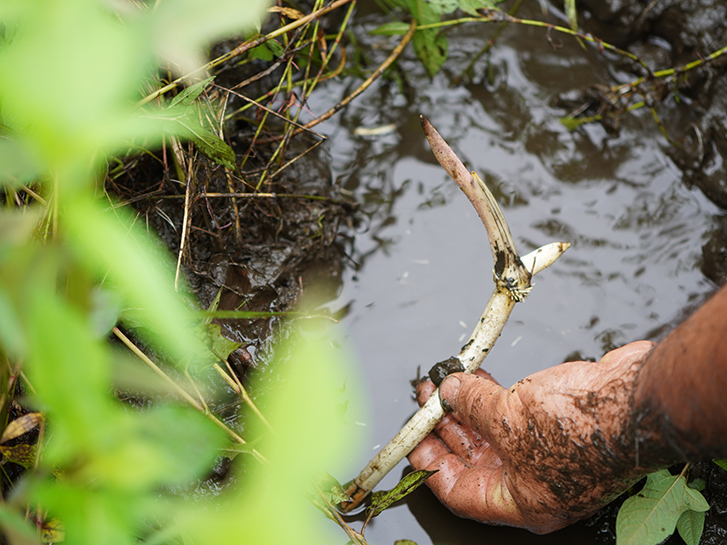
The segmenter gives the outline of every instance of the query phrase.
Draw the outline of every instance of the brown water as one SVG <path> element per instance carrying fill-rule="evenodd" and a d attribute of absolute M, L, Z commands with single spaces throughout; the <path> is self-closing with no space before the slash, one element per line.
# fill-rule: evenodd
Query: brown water
<path fill-rule="evenodd" d="M 548 106 L 554 94 L 597 84 L 630 80 L 620 61 L 580 47 L 565 37 L 561 49 L 552 50 L 541 29 L 508 28 L 490 55 L 478 61 L 472 83 L 455 88 L 450 84 L 494 31 L 495 26 L 467 26 L 449 32 L 451 57 L 441 74 L 430 80 L 410 53 L 400 64 L 405 81 L 403 94 L 393 80 L 379 82 L 320 131 L 328 135 L 334 179 L 363 203 L 368 218 L 358 231 L 353 259 L 358 265 L 346 273 L 343 289 L 332 308 L 350 307 L 342 325 L 358 358 L 371 411 L 361 426 L 367 442 L 355 465 L 357 470 L 395 434 L 415 409 L 410 380 L 437 362 L 457 353 L 478 319 L 491 292 L 491 259 L 485 231 L 467 200 L 436 163 L 419 128 L 418 114 L 425 114 L 470 168 L 476 170 L 497 194 L 521 254 L 554 240 L 573 244 L 564 257 L 538 277 L 530 297 L 516 308 L 484 367 L 506 386 L 534 372 L 574 357 L 599 358 L 605 351 L 630 341 L 659 338 L 715 288 L 698 270 L 705 236 L 719 210 L 697 190 L 689 190 L 680 181 L 680 173 L 665 153 L 666 143 L 646 110 L 623 118 L 620 135 L 611 137 L 597 124 L 570 133 L 557 120 L 565 111 Z M 389 510 L 368 526 L 367 539 L 382 544 L 406 538 L 420 543 L 494 543 L 609 542 L 606 520 L 544 536 L 476 524 L 452 517 L 427 491 L 418 493 L 407 503 Z M 359 82 L 332 85 L 308 105 L 314 113 L 321 113 Z M 667 102 L 661 112 L 676 137 L 688 116 L 686 107 Z M 357 136 L 354 130 L 394 124 L 393 132 L 377 136 Z M 404 462 L 380 486 L 391 488 L 407 468 Z M 390 47 L 390 40 L 358 33 L 360 40 Z M 358 19 L 375 28 L 381 21 L 371 16 Z"/>

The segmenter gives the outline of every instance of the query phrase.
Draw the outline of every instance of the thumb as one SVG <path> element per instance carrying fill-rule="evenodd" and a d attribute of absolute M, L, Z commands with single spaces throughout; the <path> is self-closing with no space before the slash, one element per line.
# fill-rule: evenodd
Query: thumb
<path fill-rule="evenodd" d="M 454 373 L 446 378 L 440 386 L 440 397 L 444 408 L 452 411 L 452 416 L 466 426 L 475 431 L 489 441 L 491 437 L 491 426 L 499 420 L 498 416 L 501 412 L 498 408 L 507 390 L 489 378 L 477 375 L 462 373 Z"/>

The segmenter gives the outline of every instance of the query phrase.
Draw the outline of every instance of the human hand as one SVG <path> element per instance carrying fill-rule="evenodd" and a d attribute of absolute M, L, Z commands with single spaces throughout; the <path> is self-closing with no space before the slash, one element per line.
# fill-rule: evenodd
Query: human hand
<path fill-rule="evenodd" d="M 634 378 L 653 342 L 639 341 L 610 352 L 597 362 L 568 362 L 536 373 L 522 380 L 508 390 L 496 383 L 489 374 L 481 370 L 473 375 L 458 373 L 449 376 L 441 383 L 440 394 L 444 405 L 452 409 L 434 430 L 408 457 L 414 469 L 440 470 L 426 481 L 439 499 L 455 514 L 489 524 L 517 526 L 539 534 L 554 531 L 593 514 L 654 468 L 639 467 L 630 404 Z M 422 405 L 434 390 L 434 385 L 427 381 L 417 387 L 417 400 Z"/>

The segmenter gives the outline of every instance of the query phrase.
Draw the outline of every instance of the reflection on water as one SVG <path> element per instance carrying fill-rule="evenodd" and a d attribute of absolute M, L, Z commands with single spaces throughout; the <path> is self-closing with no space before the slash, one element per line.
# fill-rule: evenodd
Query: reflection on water
<path fill-rule="evenodd" d="M 666 144 L 646 111 L 623 119 L 619 137 L 608 136 L 600 126 L 587 126 L 571 134 L 557 120 L 565 113 L 548 105 L 554 94 L 607 81 L 608 74 L 623 79 L 617 64 L 593 51 L 585 52 L 566 39 L 557 51 L 551 49 L 542 30 L 510 27 L 501 37 L 489 58 L 480 59 L 472 81 L 461 87 L 450 86 L 495 28 L 472 26 L 450 31 L 451 57 L 442 73 L 431 80 L 411 57 L 402 60 L 399 74 L 369 90 L 338 119 L 325 126 L 336 180 L 361 202 L 368 216 L 355 243 L 356 270 L 350 270 L 336 305 L 351 308 L 343 323 L 358 355 L 372 403 L 369 450 L 360 455 L 362 464 L 395 433 L 415 409 L 409 383 L 420 365 L 425 373 L 433 364 L 457 353 L 476 322 L 492 290 L 490 253 L 484 229 L 465 198 L 436 163 L 419 129 L 418 114 L 425 114 L 467 164 L 485 179 L 502 205 L 521 254 L 553 240 L 571 241 L 573 247 L 552 267 L 537 277 L 531 296 L 517 308 L 484 366 L 506 386 L 533 372 L 574 357 L 598 358 L 607 350 L 637 339 L 656 339 L 681 318 L 684 310 L 699 303 L 714 287 L 699 272 L 702 246 L 717 210 L 700 192 L 689 190 L 680 183 L 680 174 L 663 151 Z M 447 541 L 451 543 L 480 541 L 600 542 L 595 528 L 576 527 L 547 538 L 455 520 L 423 490 L 406 506 L 395 508 L 372 523 L 366 533 L 375 544 L 407 538 L 422 544 Z M 397 130 L 380 136 L 356 136 L 355 128 L 395 123 Z M 329 87 L 327 100 L 335 100 L 346 91 L 343 85 Z M 404 464 L 381 484 L 391 488 L 400 477 Z M 360 40 L 387 43 L 380 38 L 361 34 Z M 309 104 L 314 112 L 328 107 L 322 102 Z"/>

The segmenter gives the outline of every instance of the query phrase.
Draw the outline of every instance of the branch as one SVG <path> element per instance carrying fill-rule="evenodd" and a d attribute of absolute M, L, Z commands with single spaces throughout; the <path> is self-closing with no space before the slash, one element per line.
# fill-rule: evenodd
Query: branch
<path fill-rule="evenodd" d="M 571 244 L 562 242 L 550 243 L 520 258 L 517 253 L 510 230 L 498 205 L 488 188 L 475 172 L 469 173 L 453 151 L 426 119 L 421 117 L 423 129 L 436 158 L 472 202 L 487 230 L 495 264 L 494 273 L 495 288 L 483 314 L 469 340 L 458 356 L 447 361 L 454 368 L 471 374 L 479 367 L 499 336 L 516 302 L 522 301 L 531 289 L 530 281 L 532 277 L 553 263 Z M 369 463 L 347 487 L 346 492 L 352 499 L 339 507 L 345 512 L 355 509 L 390 470 L 404 458 L 430 433 L 443 417 L 444 413 L 437 388 L 428 400 L 400 431 Z"/>

